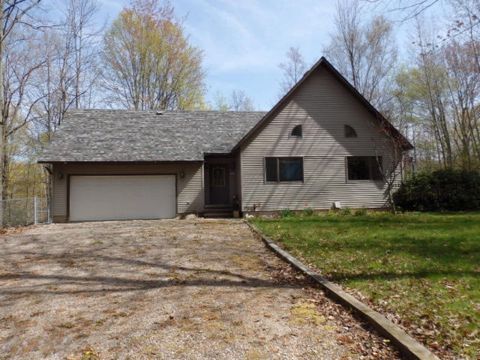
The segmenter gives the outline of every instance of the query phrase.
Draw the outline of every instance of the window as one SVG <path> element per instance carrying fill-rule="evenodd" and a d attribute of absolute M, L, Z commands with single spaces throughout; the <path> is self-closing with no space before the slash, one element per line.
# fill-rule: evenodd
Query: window
<path fill-rule="evenodd" d="M 225 168 L 223 167 L 214 167 L 212 170 L 212 186 L 215 187 L 225 187 Z"/>
<path fill-rule="evenodd" d="M 374 156 L 355 156 L 353 157 L 347 157 L 347 172 L 348 180 L 382 180 L 382 177 L 379 166 L 379 163 L 382 164 L 382 159 L 380 156 L 378 159 Z"/>
<path fill-rule="evenodd" d="M 348 125 L 344 125 L 344 133 L 345 137 L 350 138 L 356 138 L 357 136 L 357 134 L 354 128 Z"/>
<path fill-rule="evenodd" d="M 299 181 L 303 181 L 303 158 L 299 157 L 266 157 L 265 160 L 265 180 L 268 182 L 280 182 Z"/>
<path fill-rule="evenodd" d="M 278 165 L 277 158 L 273 158 L 269 157 L 271 158 L 265 158 L 265 166 L 266 180 L 267 182 L 274 181 L 278 181 Z"/>
<path fill-rule="evenodd" d="M 302 125 L 297 125 L 292 129 L 291 136 L 294 137 L 299 137 L 301 138 L 303 136 L 302 131 Z"/>

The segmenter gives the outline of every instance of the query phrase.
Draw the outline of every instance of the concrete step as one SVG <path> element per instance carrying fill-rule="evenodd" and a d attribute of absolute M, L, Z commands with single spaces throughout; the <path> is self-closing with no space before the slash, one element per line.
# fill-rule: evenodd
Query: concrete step
<path fill-rule="evenodd" d="M 212 210 L 214 209 L 206 211 L 205 211 L 203 215 L 206 218 L 232 218 L 233 216 L 233 211 L 231 210 Z"/>

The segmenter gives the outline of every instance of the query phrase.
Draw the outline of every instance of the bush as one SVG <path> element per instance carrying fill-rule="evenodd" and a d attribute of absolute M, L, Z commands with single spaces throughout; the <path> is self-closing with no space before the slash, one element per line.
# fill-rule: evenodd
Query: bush
<path fill-rule="evenodd" d="M 294 214 L 293 213 L 292 210 L 288 209 L 283 209 L 282 211 L 281 209 L 280 216 L 281 218 L 290 217 Z"/>
<path fill-rule="evenodd" d="M 453 170 L 440 170 L 429 173 L 425 173 L 419 174 L 404 182 L 394 195 L 394 200 L 397 206 L 403 210 L 414 211 L 457 211 L 480 210 L 480 172 L 471 171 Z"/>
<path fill-rule="evenodd" d="M 314 214 L 314 210 L 311 208 L 305 208 L 303 211 L 303 215 L 306 216 L 312 216 Z"/>
<path fill-rule="evenodd" d="M 339 210 L 339 214 L 343 216 L 348 216 L 352 214 L 352 210 L 350 208 L 346 207 L 347 208 L 343 208 Z"/>
<path fill-rule="evenodd" d="M 363 208 L 355 210 L 354 215 L 357 216 L 363 216 L 367 215 L 367 210 L 368 209 Z"/>

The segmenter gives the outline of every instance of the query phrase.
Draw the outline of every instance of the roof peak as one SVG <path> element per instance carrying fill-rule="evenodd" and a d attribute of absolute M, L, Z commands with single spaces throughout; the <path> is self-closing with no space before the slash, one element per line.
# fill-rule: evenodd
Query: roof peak
<path fill-rule="evenodd" d="M 325 56 L 321 56 L 319 60 L 312 65 L 304 74 L 297 83 L 289 89 L 286 93 L 265 115 L 239 142 L 235 147 L 234 150 L 241 146 L 252 134 L 263 126 L 277 112 L 282 108 L 302 84 L 316 71 L 321 67 L 325 68 L 328 71 L 354 95 L 374 116 L 381 126 L 385 126 L 385 129 L 393 136 L 399 139 L 404 149 L 408 150 L 413 149 L 413 145 L 385 118 L 383 114 L 376 109 L 339 71 L 329 62 Z"/>

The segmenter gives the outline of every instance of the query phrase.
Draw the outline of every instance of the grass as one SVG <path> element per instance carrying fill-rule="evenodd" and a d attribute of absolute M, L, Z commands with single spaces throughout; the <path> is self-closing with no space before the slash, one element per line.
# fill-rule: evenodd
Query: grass
<path fill-rule="evenodd" d="M 301 302 L 294 305 L 291 309 L 291 322 L 299 324 L 312 323 L 316 325 L 319 325 L 326 322 L 325 317 L 318 312 L 317 307 L 314 303 L 306 302 Z"/>
<path fill-rule="evenodd" d="M 306 214 L 276 219 L 253 218 L 252 222 L 268 235 L 282 244 L 287 249 L 321 271 L 323 275 L 349 289 L 372 304 L 376 309 L 394 315 L 412 334 L 444 357 L 456 358 L 461 357 L 476 359 L 480 357 L 480 213 L 437 214 L 411 213 L 394 215 L 387 213 L 344 213 L 314 215 Z"/>

